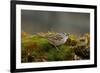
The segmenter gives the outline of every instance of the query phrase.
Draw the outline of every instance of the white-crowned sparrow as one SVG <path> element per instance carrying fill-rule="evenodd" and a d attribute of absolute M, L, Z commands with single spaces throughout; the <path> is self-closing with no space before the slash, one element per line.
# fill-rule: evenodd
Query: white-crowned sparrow
<path fill-rule="evenodd" d="M 50 43 L 56 47 L 56 49 L 58 49 L 57 46 L 64 44 L 68 38 L 68 35 L 65 33 L 55 33 L 53 34 L 47 35 L 46 37 L 49 41 Z"/>

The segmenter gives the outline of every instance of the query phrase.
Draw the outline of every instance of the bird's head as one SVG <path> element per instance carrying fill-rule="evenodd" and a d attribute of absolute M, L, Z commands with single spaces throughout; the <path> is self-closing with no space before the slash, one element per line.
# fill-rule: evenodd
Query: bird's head
<path fill-rule="evenodd" d="M 67 36 L 71 35 L 69 34 L 71 33 L 64 33 L 66 32 L 62 33 Z"/>

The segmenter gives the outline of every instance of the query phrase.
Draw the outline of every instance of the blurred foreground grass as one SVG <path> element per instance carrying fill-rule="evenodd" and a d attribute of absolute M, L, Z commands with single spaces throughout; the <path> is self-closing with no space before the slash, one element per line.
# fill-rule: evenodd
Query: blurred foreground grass
<path fill-rule="evenodd" d="M 67 60 L 65 61 L 70 60 L 80 60 L 81 56 L 80 58 L 80 55 L 84 57 L 84 59 L 89 59 L 86 54 L 88 53 L 89 55 L 89 52 L 86 52 L 86 53 L 83 51 L 82 50 L 87 48 L 90 49 L 89 47 L 90 43 L 90 37 L 88 33 L 86 33 L 80 36 L 78 36 L 74 34 L 70 34 L 69 37 L 65 43 L 59 46 L 56 46 L 60 49 L 59 50 L 58 52 L 57 49 L 51 44 L 50 43 L 45 37 L 44 39 L 44 36 L 50 34 L 54 33 L 55 32 L 51 32 L 43 33 L 44 32 L 33 34 L 35 35 L 30 35 L 25 32 L 22 32 L 21 35 L 21 61 L 22 63 L 29 62 L 38 62 L 53 61 L 63 61 Z M 77 59 L 75 56 L 77 53 L 78 50 L 79 56 L 77 56 Z"/>

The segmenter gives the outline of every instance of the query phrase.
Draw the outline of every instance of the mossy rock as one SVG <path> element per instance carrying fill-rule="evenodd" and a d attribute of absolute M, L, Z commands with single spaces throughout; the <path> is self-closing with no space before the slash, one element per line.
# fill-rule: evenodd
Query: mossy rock
<path fill-rule="evenodd" d="M 68 39 L 64 44 L 57 46 L 57 48 L 49 42 L 49 40 L 45 38 L 38 35 L 27 35 L 27 37 L 25 33 L 21 40 L 21 58 L 22 62 L 31 62 L 46 61 L 62 61 L 73 60 L 73 58 L 72 54 L 74 53 L 73 49 L 75 46 L 76 48 L 78 44 L 80 44 L 80 42 L 78 40 L 77 36 L 72 34 L 73 35 L 70 35 Z M 86 45 L 89 46 L 89 44 Z M 58 51 L 57 49 L 58 47 Z"/>
<path fill-rule="evenodd" d="M 51 61 L 58 61 L 65 60 L 67 56 L 69 56 L 71 54 L 71 50 L 70 47 L 66 46 L 65 44 L 58 46 L 59 50 L 58 50 L 51 44 L 50 43 L 46 38 L 41 37 L 37 35 L 33 35 L 28 38 L 22 40 L 22 48 L 25 49 L 29 49 L 27 50 L 31 49 L 33 50 L 27 51 L 27 55 L 29 53 L 31 53 L 32 57 L 33 55 L 34 57 L 44 55 L 42 56 L 47 56 L 48 59 L 46 60 Z"/>

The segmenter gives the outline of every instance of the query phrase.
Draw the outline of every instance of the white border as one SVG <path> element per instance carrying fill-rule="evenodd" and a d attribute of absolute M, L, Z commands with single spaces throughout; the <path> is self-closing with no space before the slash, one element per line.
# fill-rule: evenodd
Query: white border
<path fill-rule="evenodd" d="M 62 66 L 66 66 L 79 65 L 94 64 L 94 9 L 90 9 L 78 8 L 62 7 L 58 7 L 44 6 L 27 5 L 18 5 L 17 3 L 16 8 L 16 67 L 17 69 L 30 68 L 34 68 L 45 67 L 49 67 Z M 90 54 L 90 60 L 73 61 L 66 61 L 52 62 L 44 62 L 30 63 L 21 63 L 21 33 L 20 35 L 21 31 L 21 9 L 30 10 L 35 10 L 50 11 L 55 11 L 70 12 L 77 12 L 86 13 L 90 13 L 90 38 L 91 36 L 90 41 L 90 49 L 91 47 Z"/>

